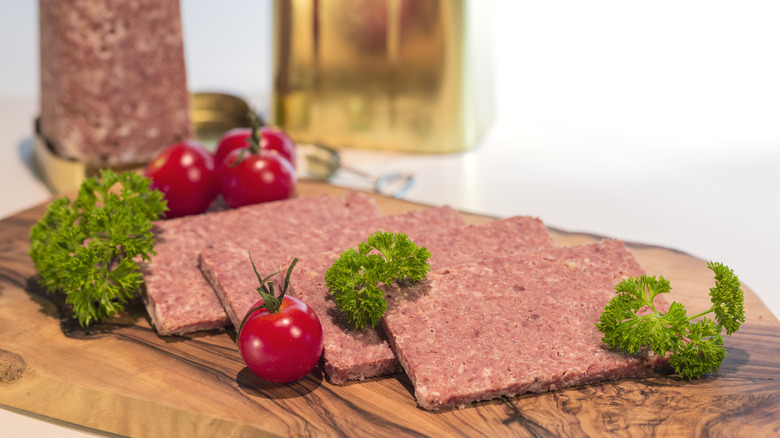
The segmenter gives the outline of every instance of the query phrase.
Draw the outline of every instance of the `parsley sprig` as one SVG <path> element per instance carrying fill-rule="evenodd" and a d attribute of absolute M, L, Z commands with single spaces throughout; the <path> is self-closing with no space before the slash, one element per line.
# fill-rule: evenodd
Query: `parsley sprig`
<path fill-rule="evenodd" d="M 387 303 L 384 297 L 383 285 L 389 285 L 395 282 L 408 282 L 423 280 L 430 269 L 428 259 L 431 254 L 425 247 L 418 247 L 406 234 L 378 231 L 369 236 L 367 240 L 359 244 L 357 250 L 350 248 L 344 251 L 325 274 L 325 282 L 334 296 L 337 306 L 347 315 L 349 322 L 358 329 L 376 326 L 387 308 Z"/>
<path fill-rule="evenodd" d="M 151 231 L 152 224 L 168 207 L 161 192 L 150 189 L 150 180 L 137 173 L 127 172 L 118 174 L 110 170 L 102 170 L 100 175 L 85 179 L 73 203 L 65 196 L 52 202 L 43 216 L 30 231 L 31 247 L 29 253 L 40 276 L 40 284 L 50 293 L 61 289 L 66 295 L 66 302 L 73 306 L 74 316 L 83 328 L 122 311 L 127 301 L 132 298 L 143 281 L 135 258 L 149 260 L 153 250 L 154 237 Z"/>
<path fill-rule="evenodd" d="M 673 301 L 666 313 L 659 311 L 652 302 L 658 294 L 671 292 L 670 282 L 662 276 L 658 278 L 644 275 L 625 279 L 615 287 L 617 294 L 605 308 L 596 326 L 603 335 L 603 342 L 626 353 L 634 354 L 648 347 L 657 355 L 664 355 L 670 352 L 669 362 L 681 378 L 691 379 L 717 372 L 726 356 L 722 334 L 724 328 L 729 336 L 736 331 L 745 320 L 744 307 L 744 296 L 739 279 L 730 268 L 720 263 L 709 262 L 707 267 L 715 273 L 715 286 L 710 289 L 712 308 L 689 317 L 683 305 Z M 647 313 L 637 314 L 641 309 L 650 309 Z M 714 312 L 714 320 L 705 317 Z"/>

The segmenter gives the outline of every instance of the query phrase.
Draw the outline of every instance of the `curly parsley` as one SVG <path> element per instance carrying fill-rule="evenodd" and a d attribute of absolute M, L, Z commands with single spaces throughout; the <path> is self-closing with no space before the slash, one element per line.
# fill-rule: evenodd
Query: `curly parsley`
<path fill-rule="evenodd" d="M 669 362 L 680 377 L 688 379 L 701 377 L 707 374 L 717 372 L 726 356 L 722 334 L 724 328 L 729 336 L 738 330 L 745 320 L 744 307 L 744 295 L 738 278 L 731 269 L 720 263 L 709 262 L 707 267 L 715 273 L 715 286 L 710 289 L 712 308 L 689 317 L 683 305 L 674 301 L 666 313 L 657 310 L 652 301 L 658 294 L 671 292 L 670 282 L 663 277 L 649 277 L 644 275 L 625 279 L 615 287 L 617 294 L 605 308 L 596 326 L 603 335 L 603 342 L 626 353 L 634 354 L 645 348 L 650 348 L 656 355 L 664 355 L 671 351 Z M 636 314 L 642 308 L 649 308 L 650 312 L 642 315 Z M 713 312 L 715 320 L 704 317 Z M 702 318 L 694 323 L 696 318 Z"/>
<path fill-rule="evenodd" d="M 359 329 L 368 326 L 376 326 L 388 306 L 381 285 L 389 285 L 394 282 L 417 281 L 425 278 L 430 267 L 427 261 L 431 254 L 425 247 L 418 247 L 406 234 L 377 231 L 364 242 L 359 243 L 357 250 L 350 248 L 343 252 L 325 274 L 325 282 L 334 296 L 337 306 L 347 315 L 349 322 Z"/>
<path fill-rule="evenodd" d="M 142 277 L 135 259 L 149 260 L 153 250 L 154 237 L 151 231 L 152 223 L 168 208 L 161 191 L 151 190 L 149 180 L 141 175 L 130 172 L 118 174 L 110 170 L 103 170 L 100 174 L 83 182 L 73 203 L 65 196 L 52 202 L 43 216 L 32 228 L 30 233 L 31 247 L 29 253 L 40 276 L 40 283 L 50 294 L 59 289 L 66 294 L 66 302 L 73 306 L 74 316 L 83 327 L 113 315 L 120 311 L 141 285 Z"/>

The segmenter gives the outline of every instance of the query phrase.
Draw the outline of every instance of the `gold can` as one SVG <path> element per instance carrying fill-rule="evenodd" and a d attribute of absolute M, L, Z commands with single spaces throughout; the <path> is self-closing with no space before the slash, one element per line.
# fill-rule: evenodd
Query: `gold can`
<path fill-rule="evenodd" d="M 452 152 L 466 149 L 476 144 L 493 119 L 492 69 L 490 39 L 490 1 L 448 0 L 274 0 L 274 77 L 271 122 L 285 129 L 297 142 L 318 143 L 331 146 L 418 152 Z"/>

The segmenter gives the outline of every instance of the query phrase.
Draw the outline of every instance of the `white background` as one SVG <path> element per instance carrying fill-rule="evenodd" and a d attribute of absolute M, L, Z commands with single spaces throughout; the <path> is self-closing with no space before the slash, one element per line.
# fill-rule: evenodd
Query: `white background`
<path fill-rule="evenodd" d="M 418 180 L 405 198 L 500 216 L 522 214 L 537 216 L 551 226 L 679 249 L 706 260 L 721 261 L 732 267 L 775 313 L 780 316 L 780 292 L 776 280 L 780 243 L 780 30 L 780 3 L 773 1 L 507 1 L 494 2 L 493 46 L 496 120 L 479 144 L 466 152 L 434 156 L 345 151 L 344 162 L 377 173 L 401 170 L 414 172 Z M 270 92 L 270 1 L 232 1 L 182 0 L 189 82 L 191 91 L 224 91 L 237 94 L 264 109 Z M 48 200 L 50 195 L 29 169 L 32 122 L 38 111 L 37 1 L 0 1 L 0 218 Z M 83 434 L 0 410 L 3 431 L 29 436 L 55 426 L 58 434 Z M 341 177 L 335 181 L 359 186 L 359 182 Z"/>

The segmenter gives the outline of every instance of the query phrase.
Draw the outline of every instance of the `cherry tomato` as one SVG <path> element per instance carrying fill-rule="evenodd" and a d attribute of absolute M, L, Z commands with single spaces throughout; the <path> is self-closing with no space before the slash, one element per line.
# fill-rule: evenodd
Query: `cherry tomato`
<path fill-rule="evenodd" d="M 323 345 L 321 324 L 315 312 L 304 302 L 294 297 L 285 295 L 278 311 L 272 314 L 265 308 L 254 310 L 246 320 L 238 335 L 238 348 L 248 368 L 258 377 L 272 382 L 283 383 L 295 381 L 303 377 L 311 371 L 320 359 Z M 252 308 L 261 305 L 264 301 L 260 300 Z"/>
<path fill-rule="evenodd" d="M 260 148 L 265 150 L 277 152 L 288 160 L 292 164 L 293 168 L 296 168 L 296 156 L 295 143 L 285 132 L 280 129 L 272 127 L 262 127 L 260 130 Z"/>
<path fill-rule="evenodd" d="M 152 180 L 152 188 L 158 189 L 164 194 L 167 201 L 169 210 L 166 214 L 166 218 L 172 218 L 205 212 L 217 196 L 219 187 L 216 175 L 216 169 L 213 157 L 203 145 L 190 139 L 170 146 L 146 166 L 144 174 Z"/>
<path fill-rule="evenodd" d="M 219 189 L 229 207 L 235 208 L 247 205 L 290 198 L 294 193 L 297 180 L 293 167 L 286 159 L 277 154 L 262 150 L 255 152 L 248 148 L 234 150 L 228 154 L 218 170 Z"/>
<path fill-rule="evenodd" d="M 218 141 L 214 156 L 217 167 L 221 164 L 230 152 L 236 149 L 246 148 L 249 147 L 248 139 L 252 136 L 253 128 L 234 128 L 223 134 Z"/>
<path fill-rule="evenodd" d="M 267 127 L 258 127 L 258 134 L 260 137 L 259 145 L 261 149 L 278 153 L 288 160 L 293 167 L 296 168 L 296 157 L 295 144 L 291 138 L 283 131 L 277 128 Z M 215 162 L 218 167 L 221 164 L 230 152 L 236 149 L 245 148 L 250 146 L 248 140 L 253 134 L 253 128 L 235 128 L 228 131 L 222 136 L 218 142 L 215 154 Z"/>

